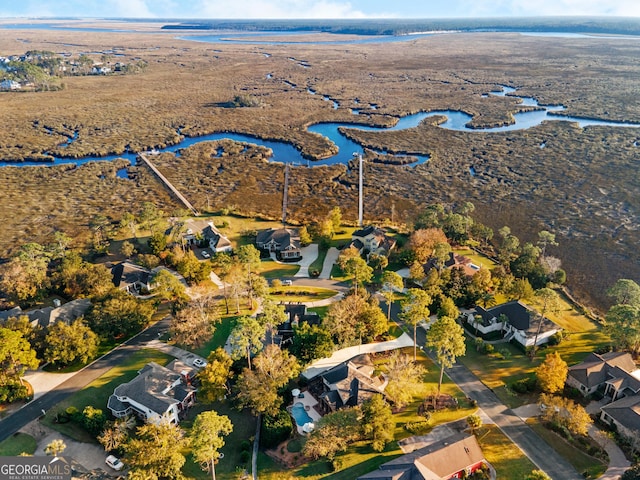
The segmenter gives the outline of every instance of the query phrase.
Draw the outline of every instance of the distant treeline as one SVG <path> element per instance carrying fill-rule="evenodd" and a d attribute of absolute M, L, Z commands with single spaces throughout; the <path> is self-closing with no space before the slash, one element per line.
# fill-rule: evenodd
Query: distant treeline
<path fill-rule="evenodd" d="M 376 19 L 364 20 L 358 19 L 326 20 L 196 20 L 164 25 L 162 29 L 265 31 L 301 31 L 367 35 L 400 35 L 418 32 L 439 31 L 487 31 L 506 32 L 513 31 L 581 33 L 635 35 L 640 35 L 640 18 L 610 17 L 531 17 L 525 18 L 437 19 Z"/>

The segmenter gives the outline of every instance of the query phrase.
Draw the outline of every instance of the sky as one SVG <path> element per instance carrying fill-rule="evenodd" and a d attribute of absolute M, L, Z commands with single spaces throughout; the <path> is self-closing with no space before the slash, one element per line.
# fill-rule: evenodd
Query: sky
<path fill-rule="evenodd" d="M 443 18 L 578 15 L 640 17 L 640 0 L 168 0 L 167 0 L 0 0 L 0 17 L 48 17 L 133 18 L 251 19 L 296 18 L 302 19 L 367 18 Z"/>

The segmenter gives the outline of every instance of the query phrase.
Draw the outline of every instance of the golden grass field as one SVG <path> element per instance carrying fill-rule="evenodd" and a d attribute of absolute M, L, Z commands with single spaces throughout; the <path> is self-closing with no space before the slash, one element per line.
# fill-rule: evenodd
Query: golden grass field
<path fill-rule="evenodd" d="M 517 98 L 481 96 L 503 84 L 519 87 L 518 94 L 536 97 L 542 104 L 565 104 L 567 115 L 640 122 L 637 82 L 640 74 L 640 42 L 622 39 L 533 37 L 509 33 L 444 34 L 400 43 L 325 45 L 255 45 L 211 44 L 176 39 L 176 33 L 156 33 L 147 25 L 144 33 L 122 33 L 0 29 L 0 55 L 21 54 L 34 48 L 76 54 L 116 48 L 125 55 L 118 61 L 147 61 L 148 69 L 137 75 L 64 77 L 64 90 L 53 92 L 0 92 L 0 161 L 31 159 L 50 153 L 78 156 L 135 151 L 177 143 L 181 134 L 192 136 L 219 131 L 246 133 L 262 138 L 289 141 L 309 159 L 327 157 L 336 147 L 305 128 L 319 121 L 362 121 L 388 126 L 397 117 L 420 111 L 451 109 L 472 113 L 474 127 L 508 124 L 519 108 Z M 373 163 L 366 164 L 366 220 L 410 223 L 423 206 L 435 202 L 450 204 L 473 200 L 477 218 L 495 229 L 507 225 L 524 241 L 535 241 L 541 228 L 554 231 L 560 244 L 548 252 L 562 258 L 573 294 L 602 308 L 607 305 L 604 290 L 619 278 L 640 278 L 638 254 L 640 216 L 639 129 L 590 126 L 581 130 L 576 124 L 549 122 L 527 130 L 496 133 L 446 131 L 437 127 L 432 119 L 411 130 L 379 133 L 350 130 L 349 134 L 367 146 L 398 152 L 429 154 L 432 160 L 415 168 Z M 144 167 L 135 167 L 135 180 L 116 178 L 114 165 L 94 165 L 75 168 L 5 168 L 0 171 L 0 215 L 4 231 L 0 243 L 0 255 L 5 256 L 25 240 L 45 241 L 56 228 L 78 237 L 96 212 L 118 220 L 124 211 L 136 211 L 144 201 L 152 201 L 168 212 L 180 206 Z M 165 153 L 157 159 L 158 167 L 198 209 L 232 207 L 238 212 L 275 219 L 280 216 L 283 165 L 267 163 L 268 152 L 260 147 L 242 148 L 223 141 L 224 158 L 213 158 L 211 145 L 196 145 L 178 157 Z M 289 195 L 289 219 L 301 222 L 316 218 L 339 204 L 347 221 L 355 221 L 357 213 L 357 175 L 341 165 L 313 169 L 293 167 Z M 256 107 L 228 108 L 235 95 L 249 95 L 260 102 Z M 56 146 L 77 130 L 79 139 L 63 149 Z M 341 103 L 337 110 L 322 98 L 325 94 Z M 356 118 L 349 108 L 362 109 Z"/>

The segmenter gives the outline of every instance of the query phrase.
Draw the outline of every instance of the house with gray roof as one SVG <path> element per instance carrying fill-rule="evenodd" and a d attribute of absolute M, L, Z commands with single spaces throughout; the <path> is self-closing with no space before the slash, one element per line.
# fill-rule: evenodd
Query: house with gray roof
<path fill-rule="evenodd" d="M 366 254 L 368 259 L 371 254 L 374 254 L 388 256 L 391 251 L 396 245 L 396 240 L 388 235 L 384 229 L 372 225 L 368 226 L 353 232 L 351 242 L 348 246 L 355 248 L 361 254 Z"/>
<path fill-rule="evenodd" d="M 359 355 L 324 372 L 311 380 L 309 389 L 319 401 L 318 409 L 323 415 L 340 409 L 344 407 L 360 405 L 364 401 L 376 394 L 383 394 L 388 382 L 387 378 L 383 375 L 374 375 L 375 368 L 368 354 Z"/>
<path fill-rule="evenodd" d="M 497 331 L 502 332 L 505 340 L 509 341 L 513 339 L 525 347 L 533 346 L 534 342 L 538 345 L 547 343 L 550 337 L 561 330 L 559 326 L 549 319 L 540 315 L 530 307 L 520 301 L 512 301 L 487 309 L 478 306 L 467 314 L 467 323 L 473 328 L 484 334 Z"/>
<path fill-rule="evenodd" d="M 599 390 L 603 392 L 604 398 L 610 402 L 601 407 L 600 419 L 609 424 L 616 426 L 618 431 L 632 438 L 640 436 L 640 370 L 636 365 L 631 354 L 624 352 L 610 352 L 602 354 L 590 353 L 583 362 L 569 367 L 566 383 L 569 386 L 577 389 L 585 396 L 593 393 Z"/>
<path fill-rule="evenodd" d="M 134 295 L 150 291 L 152 287 L 151 286 L 152 271 L 128 261 L 123 261 L 113 266 L 111 270 L 112 276 L 112 281 L 115 287 L 125 291 Z"/>
<path fill-rule="evenodd" d="M 0 321 L 4 321 L 13 317 L 17 318 L 27 316 L 32 327 L 39 326 L 45 328 L 59 321 L 70 323 L 83 316 L 91 306 L 90 300 L 86 298 L 81 298 L 62 304 L 59 300 L 55 300 L 55 305 L 32 310 L 24 311 L 19 307 L 14 307 L 13 309 L 0 312 Z"/>
<path fill-rule="evenodd" d="M 257 248 L 271 252 L 275 252 L 278 258 L 285 261 L 299 261 L 302 257 L 299 233 L 296 229 L 284 228 L 272 228 L 258 232 L 256 239 L 256 244 Z"/>
<path fill-rule="evenodd" d="M 188 246 L 193 245 L 203 248 L 210 248 L 214 253 L 227 252 L 231 252 L 233 248 L 231 243 L 228 238 L 221 233 L 215 226 L 213 222 L 205 220 L 189 219 L 184 223 L 183 230 L 181 237 L 183 244 Z"/>
<path fill-rule="evenodd" d="M 485 469 L 489 472 L 491 478 L 496 478 L 495 470 L 485 458 L 480 446 L 475 436 L 461 432 L 435 442 L 383 464 L 377 470 L 361 476 L 356 480 L 444 480 L 466 478 L 478 470 Z"/>
<path fill-rule="evenodd" d="M 188 408 L 195 403 L 196 395 L 196 388 L 192 385 L 193 369 L 178 361 L 173 361 L 166 368 L 154 362 L 150 362 L 142 368 L 134 379 L 115 388 L 113 394 L 109 397 L 107 405 L 112 414 L 117 418 L 133 414 L 147 422 L 156 423 L 164 421 L 177 424 Z"/>

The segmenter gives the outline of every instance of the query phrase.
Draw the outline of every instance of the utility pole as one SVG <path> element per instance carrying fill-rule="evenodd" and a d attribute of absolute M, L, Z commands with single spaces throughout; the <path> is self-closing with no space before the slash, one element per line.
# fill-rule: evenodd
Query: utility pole
<path fill-rule="evenodd" d="M 354 151 L 353 156 L 358 158 L 359 162 L 359 197 L 358 224 L 361 229 L 363 226 L 363 159 L 362 154 L 355 152 Z"/>

